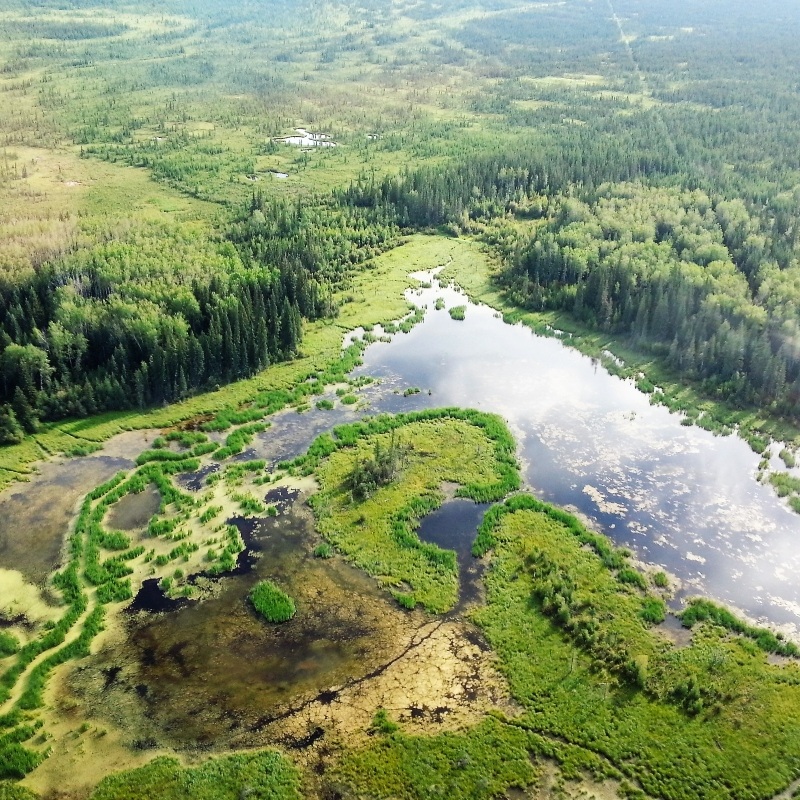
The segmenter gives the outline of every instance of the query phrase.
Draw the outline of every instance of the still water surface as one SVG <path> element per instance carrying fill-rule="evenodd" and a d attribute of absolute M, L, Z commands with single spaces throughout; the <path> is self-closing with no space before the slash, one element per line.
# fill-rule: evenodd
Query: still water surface
<path fill-rule="evenodd" d="M 738 608 L 750 616 L 783 627 L 788 634 L 800 632 L 800 519 L 769 488 L 754 479 L 759 459 L 738 437 L 717 437 L 703 429 L 681 426 L 681 417 L 655 405 L 630 382 L 612 376 L 587 357 L 553 339 L 537 336 L 521 325 L 506 325 L 489 307 L 471 305 L 462 294 L 434 283 L 431 288 L 409 294 L 414 303 L 429 306 L 425 321 L 390 343 L 372 343 L 358 372 L 384 378 L 383 392 L 372 400 L 372 411 L 394 411 L 449 405 L 472 407 L 503 415 L 517 438 L 524 479 L 536 494 L 547 501 L 577 509 L 618 544 L 630 547 L 641 560 L 664 567 L 683 581 L 682 595 L 705 594 Z M 435 298 L 444 297 L 446 307 L 468 303 L 465 321 L 453 321 L 446 310 L 434 310 Z M 422 393 L 405 399 L 387 388 L 422 387 Z"/>
<path fill-rule="evenodd" d="M 462 293 L 440 286 L 426 273 L 433 287 L 408 293 L 414 303 L 428 307 L 425 320 L 409 332 L 369 346 L 357 374 L 381 377 L 381 383 L 358 391 L 366 409 L 338 406 L 334 411 L 283 412 L 272 417 L 271 426 L 242 457 L 277 461 L 303 453 L 315 436 L 336 424 L 353 420 L 363 413 L 394 412 L 449 405 L 472 407 L 503 415 L 517 438 L 525 483 L 542 499 L 580 511 L 617 543 L 631 548 L 641 560 L 666 568 L 683 582 L 679 597 L 701 593 L 740 609 L 752 618 L 777 625 L 797 638 L 800 626 L 800 520 L 770 488 L 754 480 L 759 458 L 737 437 L 717 437 L 698 428 L 681 426 L 680 417 L 650 403 L 631 383 L 611 376 L 587 357 L 553 339 L 539 337 L 521 325 L 507 326 L 491 309 L 469 303 Z M 37 529 L 36 563 L 0 543 L 0 566 L 20 569 L 35 581 L 54 568 L 75 504 L 94 484 L 126 466 L 145 445 L 148 434 L 125 434 L 107 444 L 104 454 L 43 466 L 42 474 L 26 487 L 12 487 L 0 499 L 3 515 L 0 533 Z M 32 526 L 32 507 L 57 508 L 60 519 Z M 451 525 L 431 521 L 421 533 L 431 540 L 446 534 Z M 466 320 L 452 321 L 446 308 L 467 304 Z M 403 398 L 402 389 L 417 385 L 423 392 Z M 437 297 L 445 299 L 445 310 L 433 308 Z"/>

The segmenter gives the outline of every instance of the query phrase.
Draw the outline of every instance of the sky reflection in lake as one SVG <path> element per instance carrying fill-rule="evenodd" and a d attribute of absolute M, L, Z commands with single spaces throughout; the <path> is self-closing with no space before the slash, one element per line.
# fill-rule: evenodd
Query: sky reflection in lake
<path fill-rule="evenodd" d="M 539 496 L 558 505 L 574 507 L 591 518 L 619 544 L 631 547 L 642 560 L 665 566 L 685 582 L 684 594 L 703 593 L 736 606 L 751 616 L 800 631 L 800 593 L 794 580 L 800 566 L 800 517 L 754 478 L 759 458 L 737 437 L 717 437 L 699 428 L 681 426 L 680 417 L 654 405 L 629 382 L 611 376 L 590 359 L 554 340 L 537 336 L 521 325 L 508 326 L 490 309 L 469 304 L 465 321 L 453 321 L 446 310 L 433 310 L 436 297 L 443 297 L 447 307 L 467 302 L 461 293 L 435 286 L 410 295 L 415 303 L 430 306 L 424 323 L 386 343 L 375 343 L 366 350 L 364 366 L 356 373 L 382 376 L 390 387 L 418 386 L 425 391 L 408 399 L 387 391 L 373 401 L 373 411 L 396 411 L 424 407 L 455 405 L 496 412 L 508 421 L 519 443 L 525 480 Z"/>

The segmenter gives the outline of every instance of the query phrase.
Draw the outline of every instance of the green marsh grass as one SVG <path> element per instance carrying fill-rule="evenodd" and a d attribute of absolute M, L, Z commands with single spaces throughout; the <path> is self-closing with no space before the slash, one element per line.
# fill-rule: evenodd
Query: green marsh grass
<path fill-rule="evenodd" d="M 457 305 L 459 306 L 454 306 L 449 309 L 449 314 L 452 320 L 462 321 L 465 319 L 466 311 L 466 305 Z"/>
<path fill-rule="evenodd" d="M 388 584 L 406 584 L 410 589 L 392 592 L 399 603 L 407 608 L 420 604 L 430 612 L 442 612 L 454 606 L 458 592 L 458 571 L 454 552 L 420 541 L 415 532 L 421 518 L 437 508 L 444 500 L 440 488 L 443 482 L 459 483 L 458 495 L 482 502 L 497 501 L 520 486 L 513 439 L 500 418 L 474 411 L 450 408 L 393 416 L 382 416 L 335 428 L 334 435 L 322 434 L 311 446 L 307 454 L 294 462 L 294 467 L 317 476 L 321 489 L 311 500 L 321 534 L 353 563 Z M 354 498 L 348 482 L 356 464 L 373 454 L 377 445 L 386 450 L 396 436 L 407 451 L 406 463 L 392 482 L 378 488 L 362 501 Z"/>
<path fill-rule="evenodd" d="M 275 584 L 268 580 L 262 580 L 250 591 L 249 598 L 256 611 L 270 623 L 283 623 L 292 618 L 296 612 L 296 606 L 293 600 Z"/>
<path fill-rule="evenodd" d="M 581 762 L 598 776 L 625 778 L 641 787 L 649 796 L 682 799 L 701 797 L 747 798 L 773 796 L 797 778 L 800 770 L 800 669 L 796 660 L 781 667 L 768 663 L 766 653 L 776 642 L 763 640 L 712 608 L 703 605 L 690 615 L 697 618 L 691 645 L 678 649 L 651 632 L 653 601 L 635 582 L 621 583 L 615 573 L 631 568 L 622 554 L 567 514 L 526 495 L 517 495 L 487 512 L 482 540 L 492 542 L 491 565 L 486 578 L 488 604 L 472 613 L 498 656 L 500 667 L 524 713 L 507 724 L 528 732 L 532 751 L 555 756 L 568 778 Z"/>
<path fill-rule="evenodd" d="M 274 751 L 268 750 L 257 753 L 241 754 L 209 760 L 199 766 L 185 767 L 175 758 L 159 757 L 143 767 L 104 778 L 92 794 L 90 800 L 139 800 L 146 797 L 161 800 L 240 800 L 244 795 L 255 800 L 300 800 L 300 778 L 296 769 L 287 758 Z"/>

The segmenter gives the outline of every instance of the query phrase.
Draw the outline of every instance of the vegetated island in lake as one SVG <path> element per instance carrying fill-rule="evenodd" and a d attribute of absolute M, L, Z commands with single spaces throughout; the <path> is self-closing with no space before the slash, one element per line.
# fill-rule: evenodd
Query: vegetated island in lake
<path fill-rule="evenodd" d="M 271 581 L 265 580 L 258 583 L 250 592 L 249 599 L 255 609 L 268 623 L 282 623 L 291 619 L 296 614 L 296 605 L 292 598 Z"/>

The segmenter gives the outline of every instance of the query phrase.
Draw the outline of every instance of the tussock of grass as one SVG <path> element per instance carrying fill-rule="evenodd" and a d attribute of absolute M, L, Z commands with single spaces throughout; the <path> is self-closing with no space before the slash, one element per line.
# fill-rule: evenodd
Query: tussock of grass
<path fill-rule="evenodd" d="M 466 305 L 460 305 L 449 308 L 449 314 L 452 320 L 461 321 L 465 320 L 466 310 Z"/>
<path fill-rule="evenodd" d="M 260 514 L 264 513 L 266 509 L 265 505 L 250 494 L 234 493 L 231 498 L 239 504 L 242 511 L 248 514 Z"/>
<path fill-rule="evenodd" d="M 296 612 L 295 602 L 275 584 L 267 580 L 258 583 L 250 592 L 249 599 L 258 613 L 271 623 L 280 623 L 285 622 L 292 618 Z"/>
<path fill-rule="evenodd" d="M 0 659 L 16 653 L 19 648 L 19 643 L 16 637 L 11 634 L 4 631 L 0 631 Z"/>

